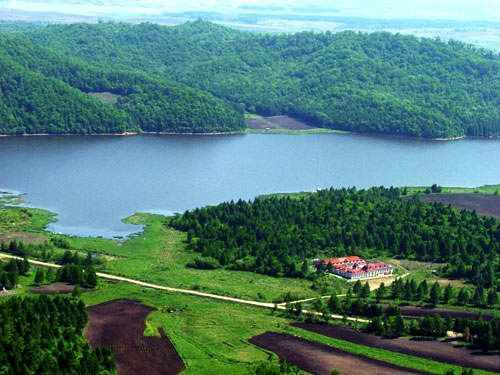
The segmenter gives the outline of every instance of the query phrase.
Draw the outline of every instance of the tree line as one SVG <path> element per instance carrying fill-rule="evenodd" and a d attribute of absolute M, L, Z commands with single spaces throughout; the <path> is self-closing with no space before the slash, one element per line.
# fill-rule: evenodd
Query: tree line
<path fill-rule="evenodd" d="M 51 261 L 61 265 L 72 264 L 76 264 L 85 267 L 92 266 L 98 268 L 102 268 L 104 265 L 103 259 L 92 252 L 87 252 L 85 256 L 83 256 L 76 251 L 69 250 L 70 244 L 66 239 L 60 238 L 51 238 L 51 240 L 38 244 L 27 244 L 22 241 L 15 240 L 0 243 L 0 251 L 20 257 L 31 257 L 47 261 Z M 56 252 L 60 249 L 66 249 L 63 254 Z"/>
<path fill-rule="evenodd" d="M 232 269 L 258 272 L 273 276 L 304 277 L 308 272 L 307 261 L 317 257 L 335 257 L 344 255 L 395 256 L 406 259 L 447 263 L 453 266 L 463 265 L 465 271 L 464 276 L 476 285 L 485 288 L 496 288 L 500 273 L 499 262 L 500 226 L 496 219 L 478 216 L 475 212 L 461 211 L 439 203 L 424 203 L 415 198 L 401 199 L 401 189 L 379 187 L 366 190 L 346 189 L 329 189 L 302 196 L 279 196 L 259 198 L 252 201 L 226 202 L 216 206 L 195 209 L 176 216 L 167 223 L 174 228 L 186 232 L 189 246 L 203 256 L 216 259 L 220 265 Z"/>
<path fill-rule="evenodd" d="M 417 339 L 433 339 L 443 337 L 450 331 L 462 334 L 462 340 L 486 352 L 500 350 L 500 318 L 494 318 L 490 320 L 483 319 L 480 315 L 479 319 L 455 319 L 448 317 L 442 317 L 436 314 L 426 316 L 422 318 L 404 318 L 398 306 L 391 305 L 387 307 L 377 302 L 372 302 L 367 299 L 370 294 L 368 284 L 361 286 L 360 284 L 355 288 L 349 289 L 345 298 L 340 298 L 334 293 L 326 303 L 321 299 L 317 299 L 312 302 L 312 307 L 314 311 L 321 313 L 320 318 L 310 314 L 304 315 L 302 303 L 287 304 L 287 314 L 291 317 L 298 319 L 304 319 L 308 322 L 314 322 L 319 319 L 325 322 L 329 322 L 330 314 L 339 314 L 343 316 L 358 316 L 371 318 L 365 331 L 389 338 L 395 338 L 408 335 L 413 336 Z"/>
<path fill-rule="evenodd" d="M 36 269 L 34 280 L 35 285 L 39 285 L 45 282 L 50 282 L 54 281 L 65 282 L 87 288 L 95 288 L 98 283 L 95 267 L 103 267 L 100 258 L 96 257 L 89 251 L 85 258 L 77 253 L 79 252 L 67 250 L 60 256 L 55 256 L 48 251 L 53 249 L 54 243 L 61 248 L 69 247 L 69 243 L 65 240 L 60 238 L 56 238 L 47 243 L 35 245 L 26 245 L 21 241 L 12 241 L 8 243 L 2 242 L 0 246 L 1 251 L 10 253 L 14 255 L 24 257 L 23 260 L 12 260 L 3 267 L 0 262 L 0 288 L 13 289 L 17 283 L 17 279 L 19 275 L 26 275 L 29 269 L 29 263 L 25 256 L 33 256 L 40 259 L 57 261 L 55 262 L 61 266 L 54 275 L 52 271 L 46 272 L 41 268 Z"/>
<path fill-rule="evenodd" d="M 452 304 L 462 306 L 470 305 L 481 308 L 492 308 L 499 302 L 497 288 L 496 284 L 495 286 L 486 291 L 481 285 L 473 289 L 467 287 L 455 288 L 449 284 L 444 288 L 436 281 L 430 287 L 425 279 L 418 283 L 413 279 L 409 278 L 404 281 L 399 278 L 394 281 L 391 285 L 389 293 L 387 293 L 387 289 L 383 283 L 375 292 L 377 301 L 387 298 L 393 300 L 399 300 L 428 303 L 433 306 L 440 304 Z"/>

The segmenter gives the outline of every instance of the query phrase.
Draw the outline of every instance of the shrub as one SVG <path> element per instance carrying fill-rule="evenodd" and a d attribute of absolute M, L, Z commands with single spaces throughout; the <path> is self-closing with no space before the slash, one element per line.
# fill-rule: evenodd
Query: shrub
<path fill-rule="evenodd" d="M 191 268 L 208 270 L 217 269 L 221 267 L 221 266 L 218 260 L 214 258 L 210 257 L 199 257 L 190 262 L 186 265 Z"/>

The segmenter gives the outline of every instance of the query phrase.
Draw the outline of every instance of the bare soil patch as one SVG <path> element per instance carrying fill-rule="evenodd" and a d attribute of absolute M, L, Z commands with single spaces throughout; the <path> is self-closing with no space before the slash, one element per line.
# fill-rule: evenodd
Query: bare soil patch
<path fill-rule="evenodd" d="M 392 351 L 439 361 L 469 368 L 473 368 L 482 369 L 495 372 L 500 372 L 500 359 L 498 355 L 477 353 L 462 347 L 456 347 L 449 343 L 437 341 L 416 341 L 405 338 L 390 339 L 386 339 L 359 331 L 347 327 L 322 324 L 294 323 L 293 326 L 333 338 L 340 339 L 362 345 L 384 349 Z"/>
<path fill-rule="evenodd" d="M 481 315 L 483 320 L 489 320 L 493 319 L 493 315 L 488 313 L 484 313 L 480 315 L 478 312 L 470 311 L 464 311 L 454 310 L 442 308 L 430 308 L 414 306 L 401 306 L 400 308 L 402 316 L 415 317 L 422 317 L 434 315 L 438 315 L 442 317 L 448 317 L 456 319 L 479 319 Z"/>
<path fill-rule="evenodd" d="M 436 194 L 425 195 L 421 197 L 422 201 L 430 203 L 435 202 L 446 204 L 449 204 L 459 209 L 474 210 L 480 215 L 496 217 L 500 219 L 500 196 L 486 194 L 466 193 Z"/>
<path fill-rule="evenodd" d="M 308 130 L 316 128 L 305 123 L 287 116 L 273 116 L 271 117 L 263 117 L 247 119 L 246 123 L 249 128 L 258 130 L 273 129 L 300 130 Z"/>
<path fill-rule="evenodd" d="M 58 282 L 47 285 L 44 285 L 39 287 L 35 287 L 30 290 L 31 292 L 39 294 L 66 294 L 70 293 L 74 290 L 75 286 L 67 283 Z"/>
<path fill-rule="evenodd" d="M 93 93 L 89 93 L 89 95 L 94 97 L 107 104 L 116 104 L 118 100 L 121 96 L 119 95 L 108 92 L 102 92 L 98 93 L 97 92 Z"/>
<path fill-rule="evenodd" d="M 267 332 L 263 334 L 252 338 L 249 341 L 253 344 L 275 353 L 280 357 L 306 371 L 314 374 L 325 375 L 330 375 L 333 369 L 339 370 L 342 374 L 357 375 L 416 374 L 421 373 L 416 371 L 389 364 L 384 362 L 356 355 L 322 344 L 313 342 L 300 338 L 285 334 Z"/>
<path fill-rule="evenodd" d="M 4 242 L 9 243 L 12 241 L 19 241 L 25 244 L 43 244 L 47 239 L 45 235 L 35 233 L 23 232 L 10 232 L 12 233 L 0 234 L 0 243 Z"/>
<path fill-rule="evenodd" d="M 173 345 L 163 331 L 160 329 L 160 337 L 144 337 L 146 316 L 155 309 L 135 301 L 127 300 L 115 300 L 88 308 L 89 324 L 85 331 L 85 335 L 93 348 L 104 347 L 112 350 L 116 359 L 118 375 L 174 375 L 180 373 L 184 368 L 183 362 Z"/>

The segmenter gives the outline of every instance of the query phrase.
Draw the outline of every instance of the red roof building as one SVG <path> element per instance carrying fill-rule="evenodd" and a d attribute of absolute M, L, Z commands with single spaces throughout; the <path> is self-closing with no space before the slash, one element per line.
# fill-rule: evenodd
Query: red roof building
<path fill-rule="evenodd" d="M 317 268 L 321 264 L 328 267 L 326 271 L 350 279 L 366 279 L 392 275 L 393 271 L 393 267 L 391 265 L 381 262 L 374 262 L 370 263 L 357 256 L 349 256 L 345 257 L 319 260 L 316 264 Z"/>

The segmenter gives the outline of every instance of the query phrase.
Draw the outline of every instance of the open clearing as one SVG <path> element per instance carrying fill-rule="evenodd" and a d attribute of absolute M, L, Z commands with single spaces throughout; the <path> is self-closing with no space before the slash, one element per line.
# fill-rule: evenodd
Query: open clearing
<path fill-rule="evenodd" d="M 160 330 L 160 337 L 144 337 L 145 319 L 154 309 L 140 303 L 129 300 L 116 300 L 89 307 L 88 312 L 90 322 L 85 331 L 85 335 L 93 348 L 104 347 L 112 350 L 116 359 L 118 375 L 134 375 L 138 374 L 159 375 L 176 375 L 184 369 L 184 365 L 175 348 L 166 335 Z"/>
<path fill-rule="evenodd" d="M 36 244 L 34 245 L 42 244 L 47 241 L 47 236 L 42 234 L 26 232 L 10 232 L 12 233 L 0 234 L 0 243 L 5 242 L 3 243 L 8 243 L 12 241 L 19 241 L 25 244 Z"/>
<path fill-rule="evenodd" d="M 500 218 L 500 196 L 488 194 L 460 193 L 446 194 L 440 193 L 442 194 L 431 194 L 422 196 L 421 199 L 425 202 L 436 202 L 445 204 L 449 204 L 460 209 L 475 210 L 478 214 Z"/>
<path fill-rule="evenodd" d="M 121 96 L 108 92 L 96 92 L 94 93 L 89 93 L 89 95 L 94 97 L 107 104 L 116 104 L 118 100 Z"/>
<path fill-rule="evenodd" d="M 66 294 L 70 293 L 74 290 L 75 286 L 73 285 L 68 284 L 68 283 L 57 282 L 48 285 L 44 285 L 39 287 L 35 287 L 30 290 L 32 292 L 38 294 Z"/>
<path fill-rule="evenodd" d="M 302 122 L 287 116 L 274 116 L 270 117 L 253 117 L 246 120 L 247 126 L 252 129 L 257 130 L 275 129 L 298 130 L 310 130 L 316 128 Z"/>
<path fill-rule="evenodd" d="M 328 346 L 285 334 L 267 332 L 263 334 L 252 338 L 251 337 L 250 342 L 258 346 L 275 353 L 280 357 L 308 372 L 321 375 L 330 375 L 333 369 L 338 369 L 342 374 L 359 375 L 369 374 L 373 375 L 392 374 L 417 374 L 421 372 L 406 369 L 376 360 L 354 355 Z"/>
<path fill-rule="evenodd" d="M 385 339 L 374 335 L 361 332 L 348 327 L 323 324 L 294 323 L 293 326 L 330 337 L 372 347 L 381 348 L 392 351 L 426 358 L 470 368 L 478 368 L 495 372 L 500 372 L 500 357 L 494 354 L 488 355 L 480 355 L 467 349 L 455 347 L 451 344 L 438 341 L 413 341 L 405 338 L 389 339 Z"/>

